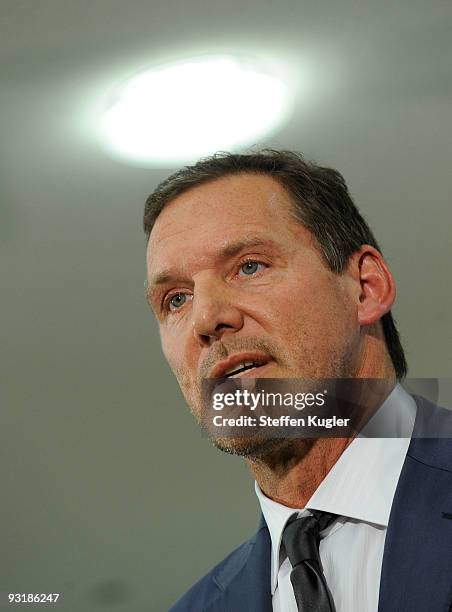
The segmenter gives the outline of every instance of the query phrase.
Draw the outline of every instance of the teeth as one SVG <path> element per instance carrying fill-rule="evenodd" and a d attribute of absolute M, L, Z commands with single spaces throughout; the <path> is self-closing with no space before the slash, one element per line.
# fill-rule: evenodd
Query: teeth
<path fill-rule="evenodd" d="M 229 378 L 233 378 L 240 377 L 242 373 L 245 370 L 242 370 L 236 374 L 231 375 Z M 247 368 L 249 369 L 245 371 L 248 371 L 253 368 Z"/>
<path fill-rule="evenodd" d="M 224 372 L 223 376 L 228 376 L 229 373 L 235 372 L 244 368 L 256 367 L 255 366 L 256 364 L 252 361 L 245 361 L 234 365 Z"/>

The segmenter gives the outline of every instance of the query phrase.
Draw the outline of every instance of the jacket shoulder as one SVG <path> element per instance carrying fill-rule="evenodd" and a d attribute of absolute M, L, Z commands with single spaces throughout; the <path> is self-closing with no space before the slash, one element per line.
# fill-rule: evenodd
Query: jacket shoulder
<path fill-rule="evenodd" d="M 256 539 L 256 534 L 254 536 L 242 544 L 232 552 L 194 585 L 171 607 L 169 612 L 203 612 L 208 610 L 210 605 L 214 603 L 217 598 L 221 596 L 226 587 L 241 570 L 247 561 Z"/>

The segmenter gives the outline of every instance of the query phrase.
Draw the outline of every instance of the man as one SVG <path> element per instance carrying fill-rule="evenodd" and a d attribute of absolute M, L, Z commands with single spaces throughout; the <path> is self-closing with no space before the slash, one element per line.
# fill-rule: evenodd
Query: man
<path fill-rule="evenodd" d="M 302 439 L 290 438 L 217 437 L 212 441 L 224 452 L 242 455 L 252 471 L 263 516 L 258 532 L 201 580 L 173 607 L 174 612 L 269 611 L 370 612 L 448 610 L 452 602 L 452 446 L 449 439 L 411 438 L 414 427 L 428 429 L 433 422 L 437 430 L 449 417 L 420 398 L 412 399 L 397 382 L 406 374 L 405 358 L 390 310 L 395 300 L 395 283 L 374 237 L 349 196 L 345 183 L 339 172 L 311 164 L 293 152 L 271 150 L 249 155 L 220 154 L 181 170 L 161 184 L 147 200 L 143 224 L 147 235 L 148 299 L 158 321 L 163 351 L 197 420 L 202 420 L 202 380 L 233 374 L 240 377 L 306 379 L 346 378 L 387 380 L 389 394 L 377 414 L 392 422 L 391 439 L 355 437 Z M 309 521 L 312 537 L 308 553 L 298 551 Z"/>

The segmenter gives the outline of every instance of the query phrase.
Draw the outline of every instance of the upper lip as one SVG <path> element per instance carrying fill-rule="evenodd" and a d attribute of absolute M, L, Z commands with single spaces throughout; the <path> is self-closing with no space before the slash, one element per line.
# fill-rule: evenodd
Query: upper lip
<path fill-rule="evenodd" d="M 226 376 L 226 372 L 237 366 L 237 369 L 243 362 L 251 362 L 255 363 L 257 368 L 271 361 L 271 357 L 267 354 L 261 352 L 247 351 L 248 352 L 238 353 L 230 356 L 225 360 L 220 361 L 214 366 L 209 375 L 209 378 L 218 378 Z"/>

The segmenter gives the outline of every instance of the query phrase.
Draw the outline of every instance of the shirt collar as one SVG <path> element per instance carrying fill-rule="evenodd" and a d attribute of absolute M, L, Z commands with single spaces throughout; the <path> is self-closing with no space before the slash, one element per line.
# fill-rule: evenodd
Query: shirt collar
<path fill-rule="evenodd" d="M 416 405 L 413 399 L 398 383 L 378 411 L 362 431 L 349 445 L 308 501 L 305 508 L 295 509 L 287 507 L 268 498 L 262 491 L 256 481 L 255 490 L 271 536 L 272 548 L 271 586 L 273 595 L 276 589 L 280 560 L 279 554 L 282 535 L 286 523 L 294 513 L 305 514 L 308 509 L 322 510 L 342 516 L 387 527 L 394 494 L 412 434 L 416 413 Z M 386 436 L 406 436 L 389 438 L 375 438 L 379 431 L 384 431 Z"/>

